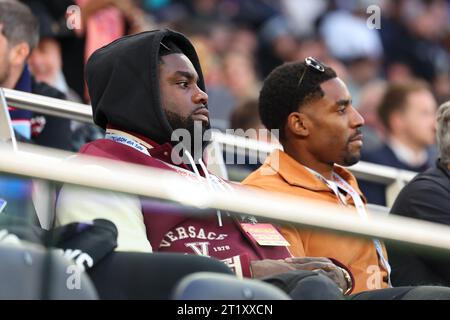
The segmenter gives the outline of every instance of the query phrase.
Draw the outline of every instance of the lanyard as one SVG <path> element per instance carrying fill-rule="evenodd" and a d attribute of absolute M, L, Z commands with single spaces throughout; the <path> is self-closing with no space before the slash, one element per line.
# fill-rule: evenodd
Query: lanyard
<path fill-rule="evenodd" d="M 127 146 L 131 147 L 136 150 L 150 157 L 151 157 L 150 153 L 148 151 L 147 147 L 146 147 L 140 143 L 134 140 L 119 134 L 108 132 L 107 132 L 104 138 Z M 197 178 L 195 174 L 190 171 L 171 164 L 166 162 L 162 161 L 166 165 L 176 170 L 178 173 L 185 174 L 189 175 L 189 176 Z M 161 161 L 160 159 L 154 158 L 155 159 Z"/>
<path fill-rule="evenodd" d="M 171 164 L 164 161 L 164 164 L 174 169 L 179 173 L 184 175 L 186 174 L 191 177 L 196 178 L 199 182 L 204 182 L 203 179 L 207 180 L 209 186 L 214 190 L 221 190 L 228 189 L 229 192 L 234 190 L 227 183 L 215 176 L 209 175 L 209 172 L 205 171 L 206 178 L 204 178 L 199 175 L 197 175 L 190 171 Z M 119 134 L 107 132 L 104 138 L 118 143 L 129 146 L 142 153 L 150 157 L 151 157 L 146 147 L 140 143 L 134 140 Z M 206 170 L 206 168 L 206 167 L 202 169 Z M 160 160 L 155 158 L 153 159 Z"/>
<path fill-rule="evenodd" d="M 202 161 L 201 166 L 205 174 L 205 178 L 201 177 L 199 173 L 196 174 L 190 171 L 171 164 L 166 162 L 162 161 L 166 165 L 176 170 L 179 174 L 193 178 L 203 184 L 205 179 L 210 190 L 217 191 L 229 191 L 234 192 L 234 189 L 227 183 L 221 179 L 213 175 L 209 174 L 206 167 Z M 119 134 L 107 132 L 104 138 L 118 143 L 129 146 L 142 153 L 150 157 L 151 156 L 146 147 L 140 143 L 134 140 Z M 218 211 L 219 225 L 222 226 L 222 222 L 219 209 Z M 192 166 L 195 167 L 195 164 L 192 159 Z M 155 159 L 161 161 L 161 160 L 154 158 Z"/>
<path fill-rule="evenodd" d="M 146 147 L 136 141 L 120 135 L 113 133 L 107 132 L 105 136 L 105 139 L 111 140 L 118 143 L 128 146 L 140 152 L 149 156 L 151 156 L 150 155 Z"/>
<path fill-rule="evenodd" d="M 339 187 L 351 196 L 356 208 L 358 214 L 362 219 L 367 220 L 368 218 L 367 212 L 364 204 L 360 196 L 353 187 L 349 184 L 341 177 L 337 173 L 333 172 L 333 181 L 328 180 L 321 175 L 312 169 L 305 167 L 318 178 L 324 182 L 335 194 L 341 202 L 345 205 L 347 205 L 344 195 L 339 191 Z M 381 244 L 380 240 L 376 239 L 372 239 L 377 253 L 382 263 L 388 274 L 388 278 L 389 286 L 392 287 L 390 278 L 391 270 L 390 264 L 384 255 Z"/>

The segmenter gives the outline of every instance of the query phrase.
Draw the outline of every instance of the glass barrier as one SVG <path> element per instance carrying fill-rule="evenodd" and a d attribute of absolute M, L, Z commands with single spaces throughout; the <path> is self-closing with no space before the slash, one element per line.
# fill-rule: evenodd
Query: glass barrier
<path fill-rule="evenodd" d="M 11 174 L 1 174 L 0 179 L 0 275 L 2 283 L 0 299 L 223 299 L 241 299 L 242 288 L 250 288 L 249 294 L 262 299 L 308 299 L 312 293 L 299 285 L 300 293 L 287 290 L 283 285 L 319 274 L 332 283 L 332 289 L 320 292 L 319 299 L 355 299 L 388 286 L 387 268 L 377 256 L 376 242 L 362 230 L 359 236 L 347 234 L 344 227 L 340 232 L 327 230 L 316 222 L 290 223 L 282 216 L 283 206 L 271 216 L 261 217 L 250 213 L 259 210 L 256 201 L 249 201 L 244 213 L 234 209 L 232 204 L 223 204 L 231 210 L 220 209 L 207 186 L 192 185 L 189 189 L 175 184 L 167 191 L 165 177 L 161 175 L 160 185 L 163 192 L 158 196 L 150 197 L 134 194 L 37 179 L 22 178 Z M 388 246 L 391 275 L 394 285 L 412 284 L 447 285 L 450 256 L 444 247 L 449 244 L 442 243 L 440 249 L 417 245 L 418 239 L 415 245 L 389 240 Z M 312 255 L 313 252 L 329 252 L 335 250 L 335 255 Z M 286 276 L 286 271 L 300 270 L 296 277 Z M 419 272 L 415 269 L 419 260 L 423 267 Z M 248 280 L 252 277 L 266 280 Z M 308 211 L 306 202 L 303 211 Z"/>

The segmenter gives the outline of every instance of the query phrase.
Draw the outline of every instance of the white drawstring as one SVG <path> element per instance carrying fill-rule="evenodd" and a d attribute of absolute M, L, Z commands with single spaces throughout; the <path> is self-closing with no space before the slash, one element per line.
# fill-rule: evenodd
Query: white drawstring
<path fill-rule="evenodd" d="M 192 168 L 193 168 L 194 172 L 199 180 L 201 180 L 201 176 L 198 170 L 194 160 L 192 156 L 189 152 L 190 151 L 184 150 L 184 152 L 188 159 Z"/>
<path fill-rule="evenodd" d="M 205 175 L 205 177 L 208 183 L 209 188 L 212 190 L 214 190 L 214 186 L 212 184 L 211 178 L 206 166 L 202 160 L 201 158 L 198 160 L 200 165 Z M 223 225 L 221 211 L 219 210 L 217 210 L 217 213 L 218 223 L 221 228 Z"/>
<path fill-rule="evenodd" d="M 189 151 L 185 150 L 184 152 L 188 159 L 199 181 L 203 181 L 200 179 L 202 178 L 200 174 L 192 156 L 189 152 Z M 211 178 L 207 169 L 202 159 L 199 159 L 199 163 L 204 173 L 209 188 L 214 191 L 214 188 L 212 184 Z M 223 225 L 222 218 L 220 210 L 217 210 L 217 213 L 218 223 L 221 228 Z"/>
<path fill-rule="evenodd" d="M 202 159 L 197 160 L 199 161 L 200 166 L 202 169 L 204 173 L 210 187 L 212 188 L 211 182 L 210 180 L 211 178 L 206 166 L 202 160 Z"/>

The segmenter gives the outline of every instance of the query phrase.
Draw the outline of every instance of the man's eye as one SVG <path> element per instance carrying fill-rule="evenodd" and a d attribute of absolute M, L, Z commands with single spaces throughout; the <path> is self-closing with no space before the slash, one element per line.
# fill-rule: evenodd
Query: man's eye
<path fill-rule="evenodd" d="M 346 110 L 346 108 L 344 107 L 339 109 L 336 111 L 340 114 L 345 114 Z"/>
<path fill-rule="evenodd" d="M 189 83 L 186 81 L 183 81 L 176 83 L 183 88 L 187 88 L 189 87 Z"/>

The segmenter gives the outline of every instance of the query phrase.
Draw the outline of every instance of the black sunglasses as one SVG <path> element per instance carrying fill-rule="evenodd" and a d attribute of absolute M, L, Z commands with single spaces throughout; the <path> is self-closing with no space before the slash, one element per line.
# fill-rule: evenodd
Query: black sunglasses
<path fill-rule="evenodd" d="M 308 57 L 306 58 L 305 59 L 305 63 L 307 67 L 305 68 L 304 69 L 298 83 L 297 87 L 301 87 L 300 86 L 303 80 L 307 70 L 310 67 L 321 73 L 325 72 L 325 66 L 321 62 L 316 59 L 312 57 Z"/>

